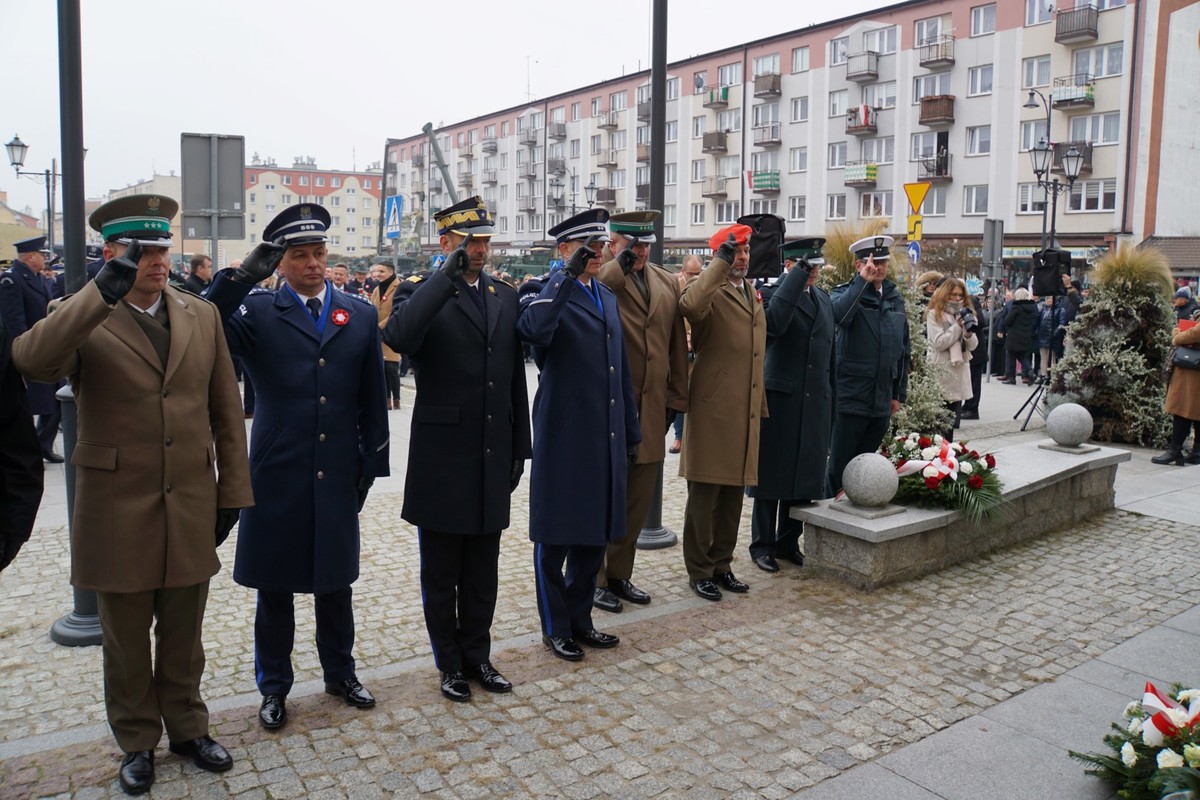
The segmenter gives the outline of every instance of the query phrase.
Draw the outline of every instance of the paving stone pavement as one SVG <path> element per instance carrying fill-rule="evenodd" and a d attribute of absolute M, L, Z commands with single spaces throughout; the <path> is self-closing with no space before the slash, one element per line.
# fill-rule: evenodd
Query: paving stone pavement
<path fill-rule="evenodd" d="M 746 556 L 750 505 L 746 504 L 735 570 L 754 588 L 713 605 L 688 590 L 680 548 L 639 552 L 634 580 L 655 595 L 653 604 L 617 615 L 596 611 L 597 626 L 621 635 L 622 645 L 573 665 L 552 658 L 539 642 L 524 483 L 514 498 L 513 526 L 503 539 L 493 661 L 517 686 L 512 695 L 477 694 L 469 705 L 441 699 L 421 617 L 414 529 L 400 520 L 395 477 L 372 495 L 363 517 L 363 576 L 355 587 L 359 673 L 381 702 L 370 712 L 350 709 L 322 693 L 307 598 L 299 598 L 296 674 L 288 727 L 274 735 L 258 727 L 252 664 L 253 593 L 232 583 L 227 566 L 213 581 L 205 629 L 208 663 L 203 691 L 212 711 L 213 735 L 231 750 L 236 767 L 223 775 L 208 774 L 159 747 L 154 797 L 322 798 L 637 797 L 786 797 L 895 751 L 1073 669 L 1131 637 L 1200 603 L 1200 565 L 1177 554 L 1195 549 L 1194 527 L 1119 510 L 1059 533 L 884 590 L 864 594 L 787 565 L 775 576 L 755 571 Z M 62 648 L 48 641 L 47 628 L 70 606 L 65 527 L 41 529 L 0 580 L 0 797 L 121 797 L 115 778 L 119 754 L 104 723 L 99 648 Z M 681 528 L 685 488 L 668 457 L 664 507 L 666 525 Z M 408 418 L 393 411 L 394 428 Z"/>

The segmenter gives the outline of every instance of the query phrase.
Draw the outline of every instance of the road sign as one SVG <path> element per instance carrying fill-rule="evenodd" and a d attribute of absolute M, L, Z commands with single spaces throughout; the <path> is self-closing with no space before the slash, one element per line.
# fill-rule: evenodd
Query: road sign
<path fill-rule="evenodd" d="M 401 235 L 401 221 L 403 214 L 403 198 L 399 195 L 394 195 L 385 197 L 385 237 L 391 239 L 398 239 Z"/>
<path fill-rule="evenodd" d="M 922 237 L 923 214 L 912 214 L 908 216 L 908 222 L 907 239 L 911 242 L 919 242 Z"/>
<path fill-rule="evenodd" d="M 921 246 L 919 240 L 910 240 L 908 247 L 908 255 L 911 262 L 914 266 L 918 263 L 921 253 Z"/>
<path fill-rule="evenodd" d="M 213 252 L 209 255 L 216 260 L 216 239 L 245 239 L 244 137 L 232 135 L 181 133 L 182 233 L 184 239 L 213 239 Z"/>
<path fill-rule="evenodd" d="M 913 213 L 918 214 L 925 197 L 931 186 L 931 182 L 904 183 L 904 189 Z"/>

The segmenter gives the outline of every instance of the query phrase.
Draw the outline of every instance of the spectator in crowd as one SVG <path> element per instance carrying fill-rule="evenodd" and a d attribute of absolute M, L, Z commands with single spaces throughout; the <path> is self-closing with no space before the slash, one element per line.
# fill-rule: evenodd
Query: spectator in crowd
<path fill-rule="evenodd" d="M 1172 434 L 1168 451 L 1151 459 L 1153 463 L 1163 465 L 1172 463 L 1178 466 L 1200 464 L 1200 370 L 1171 367 L 1164 410 L 1173 417 Z M 1200 347 L 1200 323 L 1184 330 L 1178 324 L 1172 334 L 1172 347 Z M 1190 429 L 1193 433 L 1192 450 L 1185 456 L 1184 445 Z M 1200 312 L 1194 312 L 1191 319 L 1195 321 Z"/>
<path fill-rule="evenodd" d="M 918 297 L 919 302 L 926 305 L 929 303 L 936 289 L 944 279 L 944 275 L 936 271 L 927 271 L 918 276 L 916 283 L 916 287 L 920 293 Z"/>
<path fill-rule="evenodd" d="M 346 292 L 351 289 L 348 266 L 340 263 L 335 265 L 330 272 L 330 280 L 335 291 Z"/>
<path fill-rule="evenodd" d="M 1047 378 L 1052 364 L 1053 355 L 1057 352 L 1057 339 L 1065 328 L 1063 307 L 1065 301 L 1050 297 L 1045 297 L 1038 305 L 1038 316 L 1036 334 L 1039 359 L 1037 373 L 1043 379 Z"/>
<path fill-rule="evenodd" d="M 212 281 L 212 260 L 208 256 L 200 254 L 192 257 L 190 261 L 190 273 L 185 282 L 185 288 L 192 293 L 203 296 Z"/>
<path fill-rule="evenodd" d="M 1195 313 L 1200 308 L 1200 304 L 1193 298 L 1189 289 L 1185 287 L 1181 287 L 1174 292 L 1173 303 L 1178 320 L 1190 320 Z"/>
<path fill-rule="evenodd" d="M 379 325 L 381 330 L 385 329 L 393 307 L 394 296 L 399 285 L 392 265 L 382 261 L 371 267 L 371 278 L 376 284 L 370 295 L 370 301 L 377 310 Z M 388 410 L 400 410 L 400 365 L 401 357 L 388 345 L 385 337 L 382 347 Z"/>
<path fill-rule="evenodd" d="M 927 358 L 931 364 L 936 365 L 947 407 L 954 417 L 950 428 L 941 432 L 944 438 L 953 440 L 953 430 L 957 428 L 963 402 L 972 398 L 972 391 L 969 361 L 978 344 L 978 317 L 973 307 L 964 282 L 952 277 L 943 280 L 930 301 L 926 317 Z"/>
<path fill-rule="evenodd" d="M 979 420 L 979 405 L 982 387 L 982 379 L 988 361 L 993 355 L 988 353 L 989 343 L 993 341 L 991 334 L 991 315 L 987 310 L 985 295 L 980 295 L 971 299 L 976 311 L 978 327 L 976 333 L 978 344 L 970 353 L 970 373 L 971 397 L 962 401 L 960 419 Z M 997 347 L 994 353 L 1001 353 L 1002 349 Z"/>
<path fill-rule="evenodd" d="M 678 278 L 681 293 L 689 281 L 699 276 L 702 266 L 701 258 L 694 254 L 689 254 L 684 258 Z M 675 417 L 673 424 L 674 440 L 668 451 L 672 454 L 679 454 L 682 449 L 685 412 L 678 412 Z M 694 358 L 691 341 L 691 324 L 685 319 L 685 332 L 687 339 L 689 370 L 689 376 Z"/>
<path fill-rule="evenodd" d="M 1006 364 L 1005 376 L 1000 383 L 1016 384 L 1016 371 L 1019 364 L 1024 383 L 1028 385 L 1033 383 L 1030 355 L 1034 344 L 1038 317 L 1036 305 L 1028 290 L 1022 287 L 1016 290 L 1012 301 L 1007 306 L 999 325 L 998 336 L 1005 342 Z"/>

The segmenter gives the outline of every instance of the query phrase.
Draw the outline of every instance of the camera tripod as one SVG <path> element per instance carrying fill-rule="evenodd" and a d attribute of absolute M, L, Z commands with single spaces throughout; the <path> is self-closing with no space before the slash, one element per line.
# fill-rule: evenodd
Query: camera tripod
<path fill-rule="evenodd" d="M 1056 349 L 1055 344 L 1058 294 L 1056 293 L 1050 296 L 1051 326 L 1051 336 L 1044 376 L 1039 376 L 1036 381 L 1036 387 L 1013 417 L 1014 420 L 1018 419 L 1028 406 L 1029 410 L 1020 429 L 1024 433 L 1032 417 L 1035 411 L 1045 419 L 1048 415 L 1048 410 L 1043 407 L 1042 401 L 1046 388 L 1050 381 L 1050 375 L 1054 362 Z"/>

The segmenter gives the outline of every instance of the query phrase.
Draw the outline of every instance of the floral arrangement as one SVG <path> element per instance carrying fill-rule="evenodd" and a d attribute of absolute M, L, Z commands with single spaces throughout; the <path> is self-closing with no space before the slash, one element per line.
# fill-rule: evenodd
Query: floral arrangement
<path fill-rule="evenodd" d="M 1103 738 L 1113 754 L 1083 754 L 1071 751 L 1071 757 L 1091 766 L 1085 772 L 1120 787 L 1116 795 L 1124 800 L 1158 800 L 1164 791 L 1195 787 L 1200 759 L 1200 689 L 1186 689 L 1177 683 L 1165 694 L 1147 682 L 1142 700 L 1129 703 L 1124 710 L 1122 723 L 1112 723 L 1112 732 Z"/>
<path fill-rule="evenodd" d="M 974 524 L 985 521 L 1003 512 L 1005 502 L 1002 495 L 1003 485 L 996 472 L 996 458 L 990 453 L 982 454 L 968 447 L 967 442 L 946 440 L 940 435 L 927 435 L 914 432 L 898 435 L 879 451 L 895 465 L 900 480 L 896 500 L 935 505 L 962 511 Z"/>

